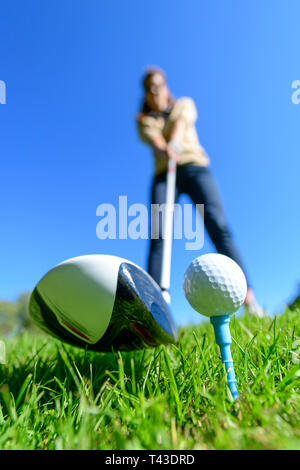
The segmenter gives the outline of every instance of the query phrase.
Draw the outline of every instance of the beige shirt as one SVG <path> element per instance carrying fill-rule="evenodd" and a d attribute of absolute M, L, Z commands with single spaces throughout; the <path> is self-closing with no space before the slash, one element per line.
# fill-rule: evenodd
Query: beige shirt
<path fill-rule="evenodd" d="M 197 118 L 197 111 L 193 100 L 188 97 L 182 97 L 176 101 L 169 115 L 166 118 L 160 115 L 156 116 L 151 116 L 146 114 L 142 114 L 138 122 L 138 131 L 141 140 L 151 146 L 152 140 L 155 136 L 162 135 L 166 141 L 170 140 L 171 131 L 175 121 L 179 119 L 185 121 L 185 128 L 182 140 L 180 144 L 182 149 L 178 165 L 191 164 L 202 166 L 209 166 L 209 158 L 205 151 L 202 147 L 199 142 L 195 125 Z M 166 170 L 167 166 L 167 160 L 159 156 L 153 151 L 155 162 L 155 173 L 156 175 Z"/>

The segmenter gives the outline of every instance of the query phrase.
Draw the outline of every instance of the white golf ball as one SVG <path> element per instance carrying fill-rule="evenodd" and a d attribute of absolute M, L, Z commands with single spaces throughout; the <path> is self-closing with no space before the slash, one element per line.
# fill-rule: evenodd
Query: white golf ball
<path fill-rule="evenodd" d="M 247 289 L 246 279 L 243 272 L 236 262 L 224 255 L 213 253 L 206 254 L 194 259 L 188 267 L 185 273 L 183 286 L 186 298 L 190 304 L 195 310 L 203 315 L 210 317 L 212 316 L 229 315 L 238 310 L 245 300 Z"/>

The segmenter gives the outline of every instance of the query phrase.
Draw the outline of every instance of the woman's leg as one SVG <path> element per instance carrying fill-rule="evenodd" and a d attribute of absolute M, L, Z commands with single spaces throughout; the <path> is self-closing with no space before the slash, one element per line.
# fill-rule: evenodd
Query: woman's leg
<path fill-rule="evenodd" d="M 204 223 L 207 231 L 215 247 L 218 252 L 227 256 L 234 260 L 242 269 L 247 277 L 241 257 L 234 242 L 226 220 L 221 199 L 217 186 L 209 168 L 192 165 L 188 165 L 183 169 L 185 186 L 184 190 L 191 198 L 195 204 L 204 204 Z M 246 283 L 249 283 L 248 278 Z"/>

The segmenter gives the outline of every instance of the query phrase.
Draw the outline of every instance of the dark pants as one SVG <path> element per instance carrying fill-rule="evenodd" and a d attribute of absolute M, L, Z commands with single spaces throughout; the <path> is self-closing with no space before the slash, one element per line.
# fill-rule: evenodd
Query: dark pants
<path fill-rule="evenodd" d="M 176 188 L 176 200 L 180 194 L 184 193 L 190 196 L 194 204 L 204 204 L 204 221 L 205 227 L 217 251 L 231 258 L 238 263 L 246 275 L 244 267 L 238 251 L 234 243 L 226 221 L 222 204 L 219 192 L 213 177 L 209 168 L 189 164 L 177 167 Z M 150 250 L 148 260 L 148 272 L 158 284 L 160 284 L 162 261 L 162 255 L 163 243 L 160 223 L 159 235 L 159 239 L 151 239 L 150 244 Z M 166 172 L 155 176 L 153 182 L 151 204 L 164 204 L 166 201 Z"/>

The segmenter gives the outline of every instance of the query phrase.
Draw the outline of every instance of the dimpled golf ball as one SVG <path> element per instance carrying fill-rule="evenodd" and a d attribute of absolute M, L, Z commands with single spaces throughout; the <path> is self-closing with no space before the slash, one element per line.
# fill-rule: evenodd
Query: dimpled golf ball
<path fill-rule="evenodd" d="M 193 260 L 188 267 L 185 273 L 183 286 L 186 298 L 190 304 L 195 310 L 203 315 L 208 317 L 224 315 L 229 315 L 238 310 L 245 300 L 247 289 L 247 283 L 243 272 L 236 262 L 230 258 L 220 254 L 213 253 L 203 255 Z"/>

